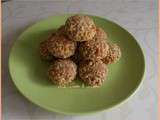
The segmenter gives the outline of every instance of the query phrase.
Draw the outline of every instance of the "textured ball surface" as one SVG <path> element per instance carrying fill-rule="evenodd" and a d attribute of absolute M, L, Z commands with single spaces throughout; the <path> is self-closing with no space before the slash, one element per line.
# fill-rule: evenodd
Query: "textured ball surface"
<path fill-rule="evenodd" d="M 94 39 L 98 40 L 102 40 L 107 39 L 107 33 L 100 27 L 96 27 L 96 34 L 94 38 Z"/>
<path fill-rule="evenodd" d="M 52 33 L 47 40 L 45 40 L 41 42 L 40 41 L 39 49 L 40 57 L 45 60 L 49 60 L 49 61 L 53 59 L 54 58 L 50 53 L 48 49 L 49 40 L 56 34 Z"/>
<path fill-rule="evenodd" d="M 64 35 L 65 36 L 66 35 L 65 30 L 65 26 L 63 25 L 59 27 L 55 34 L 58 35 Z"/>
<path fill-rule="evenodd" d="M 79 42 L 92 40 L 96 33 L 96 27 L 93 21 L 90 17 L 86 16 L 82 16 L 77 15 L 73 16 L 70 16 L 72 17 L 68 18 L 65 24 L 65 29 L 67 36 L 71 39 L 75 41 L 79 41 Z"/>
<path fill-rule="evenodd" d="M 89 60 L 102 59 L 106 57 L 107 55 L 107 54 L 109 47 L 106 41 L 104 40 L 91 40 L 93 41 L 89 41 L 81 43 L 79 47 L 79 53 L 84 60 Z"/>
<path fill-rule="evenodd" d="M 55 84 L 60 86 L 64 86 L 67 85 L 73 81 L 76 76 L 77 72 L 77 67 L 75 63 L 69 59 L 64 59 L 66 60 L 57 60 L 50 66 L 48 71 L 48 75 L 51 81 Z"/>
<path fill-rule="evenodd" d="M 109 64 L 117 62 L 120 58 L 121 56 L 121 52 L 120 48 L 117 44 L 113 44 L 109 43 L 109 49 L 106 57 L 103 59 L 102 60 L 105 64 Z"/>
<path fill-rule="evenodd" d="M 67 58 L 73 55 L 74 55 L 76 48 L 76 42 L 70 40 L 63 35 L 55 35 L 55 37 L 54 35 L 50 41 L 49 40 L 48 48 L 49 52 L 55 57 L 60 58 Z"/>
<path fill-rule="evenodd" d="M 90 60 L 86 60 L 88 61 L 84 61 L 80 63 L 79 68 L 79 75 L 82 80 L 88 85 L 95 87 L 97 86 L 101 86 L 105 79 L 107 74 L 108 70 L 106 66 L 101 60 L 92 61 Z"/>

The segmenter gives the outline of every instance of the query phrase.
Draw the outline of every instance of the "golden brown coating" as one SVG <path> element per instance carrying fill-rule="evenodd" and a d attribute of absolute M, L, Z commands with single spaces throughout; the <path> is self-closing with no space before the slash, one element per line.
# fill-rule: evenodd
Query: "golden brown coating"
<path fill-rule="evenodd" d="M 58 86 L 63 87 L 71 86 L 77 84 L 75 79 L 74 81 L 74 79 L 79 78 L 87 85 L 91 87 L 97 87 L 101 86 L 106 79 L 106 78 L 108 74 L 108 69 L 106 65 L 117 62 L 120 58 L 121 56 L 121 52 L 120 48 L 117 44 L 109 43 L 107 34 L 103 28 L 96 26 L 94 22 L 89 16 L 81 15 L 75 15 L 70 17 L 66 20 L 65 25 L 60 26 L 54 34 L 50 35 L 48 39 L 40 43 L 39 51 L 41 56 L 43 59 L 53 61 L 50 66 L 48 70 L 48 76 L 51 81 Z"/>
<path fill-rule="evenodd" d="M 55 34 L 58 35 L 65 35 L 65 26 L 63 25 L 61 26 L 60 26 Z"/>
<path fill-rule="evenodd" d="M 55 57 L 60 58 L 67 58 L 73 55 L 74 55 L 76 48 L 76 42 L 70 40 L 63 35 L 55 35 L 55 37 L 54 35 L 50 41 L 49 40 L 48 48 L 49 52 Z"/>
<path fill-rule="evenodd" d="M 81 42 L 86 41 L 92 40 L 96 33 L 96 27 L 93 21 L 90 17 L 86 16 L 74 15 L 76 16 L 72 16 L 68 18 L 65 24 L 65 30 L 68 37 L 72 40 Z"/>
<path fill-rule="evenodd" d="M 90 40 L 92 41 L 87 41 L 80 44 L 79 49 L 79 53 L 84 60 L 91 60 L 102 59 L 106 57 L 107 55 L 107 54 L 109 47 L 106 41 L 107 40 Z"/>
<path fill-rule="evenodd" d="M 102 40 L 107 39 L 107 35 L 105 31 L 100 27 L 96 27 L 96 34 L 94 38 L 94 39 L 98 40 Z"/>
<path fill-rule="evenodd" d="M 51 81 L 55 84 L 60 86 L 64 86 L 67 85 L 73 81 L 76 76 L 77 72 L 77 67 L 75 63 L 69 59 L 59 60 L 61 59 L 57 60 L 50 66 L 48 71 L 48 75 Z"/>
<path fill-rule="evenodd" d="M 48 38 L 48 39 L 41 42 L 40 41 L 39 51 L 41 58 L 45 60 L 49 60 L 49 61 L 53 59 L 53 56 L 49 53 L 48 49 L 48 45 L 49 41 L 55 34 L 56 33 L 52 33 Z"/>
<path fill-rule="evenodd" d="M 103 59 L 102 60 L 105 64 L 109 64 L 117 62 L 120 58 L 121 56 L 121 52 L 120 47 L 116 44 L 109 43 L 109 49 L 106 57 Z"/>
<path fill-rule="evenodd" d="M 108 70 L 105 64 L 100 60 L 90 61 L 92 60 L 86 60 L 88 61 L 84 61 L 80 63 L 78 70 L 80 78 L 84 81 L 87 85 L 95 87 L 97 86 L 101 86 L 105 79 L 108 72 Z"/>

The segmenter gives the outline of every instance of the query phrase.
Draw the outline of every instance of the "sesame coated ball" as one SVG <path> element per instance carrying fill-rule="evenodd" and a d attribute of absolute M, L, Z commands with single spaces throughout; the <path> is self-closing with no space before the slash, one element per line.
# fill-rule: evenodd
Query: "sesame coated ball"
<path fill-rule="evenodd" d="M 86 16 L 74 15 L 76 16 L 72 16 L 68 18 L 65 24 L 65 28 L 66 34 L 69 38 L 75 41 L 79 41 L 80 42 L 92 40 L 96 33 L 96 27 L 93 20 L 90 17 Z"/>
<path fill-rule="evenodd" d="M 94 39 L 99 40 L 103 39 L 101 40 L 106 39 L 107 39 L 107 35 L 105 31 L 100 27 L 96 27 L 96 34 L 94 38 Z"/>
<path fill-rule="evenodd" d="M 90 40 L 92 41 L 87 41 L 80 44 L 79 49 L 79 53 L 84 60 L 89 60 L 102 59 L 106 57 L 107 55 L 107 54 L 109 47 L 106 41 L 107 40 Z"/>
<path fill-rule="evenodd" d="M 50 65 L 48 72 L 49 79 L 55 84 L 60 86 L 64 86 L 67 85 L 73 81 L 76 76 L 77 72 L 77 67 L 75 63 L 69 59 L 62 60 L 58 59 L 60 60 L 56 60 L 52 65 Z"/>
<path fill-rule="evenodd" d="M 59 27 L 56 33 L 56 35 L 64 35 L 65 37 L 65 26 L 63 25 Z"/>
<path fill-rule="evenodd" d="M 93 21 L 92 17 L 84 15 L 75 15 L 68 17 L 65 23 L 58 27 L 56 31 L 51 31 L 55 33 L 50 34 L 47 39 L 43 40 L 39 45 L 39 53 L 41 58 L 47 61 L 50 65 L 47 71 L 47 75 L 49 80 L 54 84 L 60 87 L 81 87 L 77 80 L 81 80 L 83 84 L 82 83 L 82 87 L 86 86 L 87 87 L 100 87 L 108 77 L 108 64 L 115 63 L 120 59 L 121 55 L 121 51 L 120 47 L 116 44 L 109 41 L 108 31 L 106 32 L 105 26 L 98 26 Z"/>
<path fill-rule="evenodd" d="M 49 60 L 49 61 L 53 59 L 53 56 L 49 53 L 48 48 L 48 44 L 51 37 L 54 36 L 54 33 L 52 33 L 47 40 L 45 40 L 41 42 L 40 41 L 39 49 L 40 57 L 45 60 Z"/>
<path fill-rule="evenodd" d="M 109 48 L 107 56 L 103 59 L 102 60 L 105 64 L 109 64 L 117 62 L 120 58 L 121 56 L 121 52 L 120 47 L 116 44 L 109 43 Z"/>
<path fill-rule="evenodd" d="M 63 35 L 56 35 L 52 37 L 48 45 L 48 49 L 51 54 L 55 57 L 60 58 L 64 58 L 62 59 L 67 58 L 71 56 L 74 55 L 76 48 L 76 42 L 70 40 Z"/>
<path fill-rule="evenodd" d="M 87 85 L 95 87 L 100 86 L 101 86 L 105 79 L 108 72 L 108 70 L 105 64 L 100 60 L 90 61 L 92 60 L 86 60 L 88 61 L 84 61 L 80 63 L 78 70 L 80 78 L 84 81 Z"/>

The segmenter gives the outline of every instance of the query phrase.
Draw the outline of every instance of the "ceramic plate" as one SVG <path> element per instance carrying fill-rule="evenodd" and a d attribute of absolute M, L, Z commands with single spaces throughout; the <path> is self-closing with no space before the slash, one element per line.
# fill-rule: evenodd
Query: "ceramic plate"
<path fill-rule="evenodd" d="M 61 15 L 59 16 L 54 16 L 39 22 L 30 27 L 23 32 L 15 43 L 11 50 L 9 61 L 9 68 L 12 79 L 16 86 L 23 95 L 31 101 L 36 104 L 48 110 L 55 112 L 66 114 L 78 115 L 97 112 L 103 110 L 110 108 L 120 103 L 129 97 L 137 88 L 140 84 L 142 80 L 145 66 L 144 57 L 143 53 L 139 45 L 133 36 L 128 32 L 124 29 L 118 25 L 106 19 L 94 16 L 91 16 L 94 20 L 96 24 L 104 29 L 107 33 L 111 42 L 117 43 L 120 47 L 122 52 L 122 56 L 120 60 L 116 63 L 108 66 L 109 70 L 109 74 L 106 79 L 102 87 L 98 88 L 58 88 L 53 85 L 48 79 L 46 75 L 46 71 L 48 67 L 49 63 L 42 61 L 39 56 L 38 52 L 38 48 L 40 41 L 46 39 L 50 33 L 54 31 L 60 26 L 64 24 L 66 20 L 70 15 Z"/>

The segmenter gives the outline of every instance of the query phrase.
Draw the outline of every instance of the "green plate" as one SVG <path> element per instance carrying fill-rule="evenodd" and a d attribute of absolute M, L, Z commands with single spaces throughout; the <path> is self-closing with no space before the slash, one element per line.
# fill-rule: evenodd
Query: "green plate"
<path fill-rule="evenodd" d="M 54 16 L 47 19 L 41 21 L 28 28 L 25 32 L 23 32 L 15 43 L 11 51 L 9 59 L 9 68 L 12 79 L 16 86 L 23 95 L 31 101 L 36 104 L 48 110 L 59 113 L 77 115 L 97 112 L 103 110 L 110 108 L 120 103 L 129 97 L 137 88 L 141 83 L 144 72 L 145 64 L 144 60 L 144 56 L 140 47 L 133 36 L 124 29 L 118 25 L 108 20 L 95 16 L 91 16 L 94 20 L 97 25 L 101 27 L 107 32 L 111 42 L 117 43 L 121 48 L 122 52 L 122 56 L 120 60 L 116 63 L 108 66 L 109 70 L 109 74 L 104 83 L 102 87 L 98 88 L 59 88 L 55 87 L 52 83 L 50 83 L 46 75 L 46 70 L 49 64 L 41 60 L 38 53 L 38 46 L 41 41 L 47 38 L 49 34 L 65 23 L 65 20 L 71 15 L 62 15 L 58 16 Z"/>

